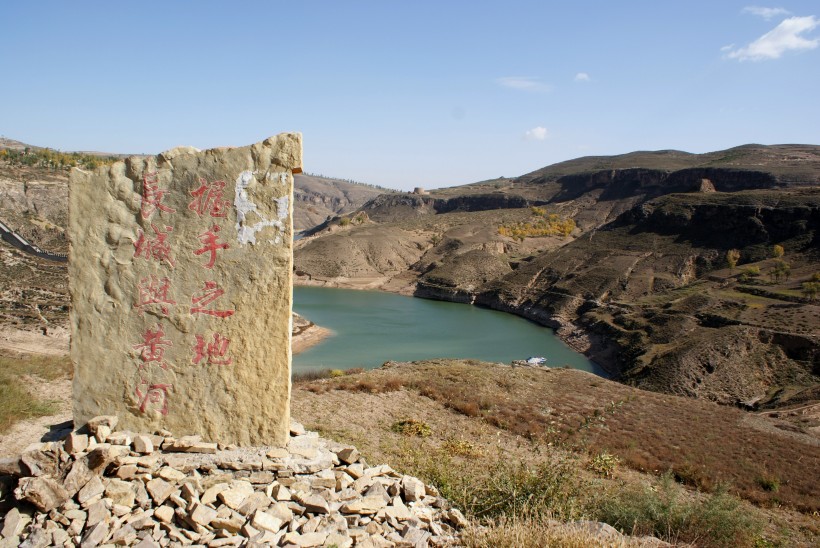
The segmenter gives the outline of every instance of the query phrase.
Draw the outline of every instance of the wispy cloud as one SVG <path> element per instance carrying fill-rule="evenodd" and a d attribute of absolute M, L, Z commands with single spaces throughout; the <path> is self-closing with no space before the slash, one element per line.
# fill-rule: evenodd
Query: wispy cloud
<path fill-rule="evenodd" d="M 766 20 L 770 20 L 776 17 L 781 16 L 789 15 L 792 13 L 783 8 L 774 8 L 755 6 L 747 6 L 742 9 L 742 13 L 748 13 L 762 18 Z"/>
<path fill-rule="evenodd" d="M 548 135 L 548 130 L 544 127 L 538 126 L 525 132 L 524 137 L 527 140 L 535 140 L 542 141 L 546 139 Z"/>
<path fill-rule="evenodd" d="M 580 72 L 575 75 L 574 80 L 577 82 L 587 82 L 591 81 L 591 79 L 588 73 L 582 72 Z"/>
<path fill-rule="evenodd" d="M 554 88 L 549 84 L 543 83 L 537 78 L 513 76 L 514 77 L 503 77 L 496 80 L 498 84 L 504 87 L 513 89 L 534 92 L 543 92 L 550 91 Z"/>
<path fill-rule="evenodd" d="M 820 38 L 806 38 L 802 36 L 820 26 L 820 20 L 814 16 L 807 16 L 803 17 L 791 17 L 784 20 L 773 29 L 741 49 L 731 50 L 727 53 L 728 58 L 744 61 L 760 61 L 770 59 L 778 59 L 785 53 L 789 51 L 798 51 L 816 49 L 820 44 Z"/>

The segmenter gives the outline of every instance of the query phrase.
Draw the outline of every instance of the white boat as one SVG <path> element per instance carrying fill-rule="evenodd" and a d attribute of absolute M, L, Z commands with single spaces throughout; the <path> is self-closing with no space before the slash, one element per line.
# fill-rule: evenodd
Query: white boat
<path fill-rule="evenodd" d="M 536 357 L 528 357 L 526 361 L 528 365 L 543 365 L 547 362 L 546 358 L 538 356 L 534 356 Z"/>

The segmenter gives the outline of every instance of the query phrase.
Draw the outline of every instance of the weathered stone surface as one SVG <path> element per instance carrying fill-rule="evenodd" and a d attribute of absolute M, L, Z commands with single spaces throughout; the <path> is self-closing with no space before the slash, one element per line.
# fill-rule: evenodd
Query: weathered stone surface
<path fill-rule="evenodd" d="M 291 427 L 289 413 L 292 257 L 292 171 L 301 167 L 301 135 L 283 134 L 251 146 L 198 151 L 180 147 L 151 158 L 136 157 L 88 172 L 74 169 L 70 178 L 70 291 L 72 299 L 72 360 L 74 364 L 74 418 L 78 425 L 102 413 L 119 415 L 120 427 L 137 432 L 165 429 L 177 435 L 198 434 L 207 442 L 285 445 Z"/>
<path fill-rule="evenodd" d="M 212 520 L 217 517 L 217 511 L 203 504 L 195 503 L 189 518 L 195 523 L 206 526 L 210 524 Z"/>
<path fill-rule="evenodd" d="M 174 489 L 173 485 L 160 478 L 155 478 L 146 483 L 146 489 L 156 504 L 161 504 L 173 493 Z"/>
<path fill-rule="evenodd" d="M 116 415 L 99 415 L 91 418 L 88 418 L 86 423 L 88 429 L 92 435 L 96 435 L 99 431 L 100 426 L 104 426 L 108 428 L 108 432 L 111 432 L 117 425 L 120 418 Z"/>
<path fill-rule="evenodd" d="M 75 454 L 79 452 L 84 451 L 87 449 L 89 441 L 88 435 L 71 432 L 66 439 L 64 446 L 66 451 L 71 454 Z"/>
<path fill-rule="evenodd" d="M 300 493 L 295 495 L 294 494 L 294 499 L 300 504 L 309 512 L 319 514 L 325 514 L 329 512 L 328 501 L 318 494 L 306 494 Z"/>
<path fill-rule="evenodd" d="M 134 451 L 138 453 L 145 454 L 150 454 L 154 452 L 154 447 L 153 442 L 149 436 L 142 435 L 138 435 L 134 437 L 133 444 Z"/>
<path fill-rule="evenodd" d="M 90 480 L 80 489 L 76 499 L 80 504 L 84 505 L 96 497 L 100 497 L 104 492 L 105 488 L 101 480 L 98 476 L 92 476 Z"/>
<path fill-rule="evenodd" d="M 401 482 L 402 490 L 405 500 L 409 502 L 420 500 L 426 493 L 424 484 L 417 478 L 410 476 L 404 476 Z"/>
<path fill-rule="evenodd" d="M 104 522 L 99 522 L 87 531 L 83 538 L 80 546 L 83 548 L 88 548 L 97 546 L 104 540 L 108 533 L 108 525 Z"/>
<path fill-rule="evenodd" d="M 0 459 L 0 476 L 5 475 L 20 477 L 28 474 L 28 470 L 24 470 L 22 460 L 18 457 L 13 458 L 4 458 Z"/>
<path fill-rule="evenodd" d="M 341 506 L 340 511 L 346 514 L 359 514 L 363 515 L 374 514 L 387 506 L 387 502 L 380 496 L 367 496 Z"/>
<path fill-rule="evenodd" d="M 61 483 L 49 477 L 29 477 L 20 479 L 17 489 L 15 489 L 15 495 L 18 500 L 26 499 L 43 512 L 48 512 L 64 503 L 69 497 L 69 495 Z"/>
<path fill-rule="evenodd" d="M 337 455 L 340 461 L 349 464 L 353 464 L 358 460 L 360 455 L 358 451 L 355 447 L 346 447 L 336 452 Z"/>
<path fill-rule="evenodd" d="M 22 532 L 25 525 L 31 521 L 31 517 L 21 512 L 20 512 L 18 508 L 12 508 L 5 516 L 2 530 L 0 530 L 0 535 L 4 538 L 9 538 L 19 536 Z"/>
<path fill-rule="evenodd" d="M 135 497 L 135 489 L 131 483 L 120 479 L 112 479 L 114 478 L 105 480 L 105 497 L 111 499 L 113 504 L 131 507 L 134 505 Z"/>
<path fill-rule="evenodd" d="M 50 443 L 36 443 L 28 446 L 22 454 L 21 459 L 31 472 L 31 476 L 39 476 L 48 475 L 53 476 L 57 475 L 58 469 L 58 458 Z"/>

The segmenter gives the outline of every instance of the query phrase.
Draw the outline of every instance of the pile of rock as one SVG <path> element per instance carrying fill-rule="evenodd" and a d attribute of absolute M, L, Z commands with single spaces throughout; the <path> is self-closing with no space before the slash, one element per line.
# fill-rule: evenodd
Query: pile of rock
<path fill-rule="evenodd" d="M 0 546 L 84 546 L 112 545 L 148 547 L 167 546 L 289 546 L 294 547 L 337 546 L 399 547 L 448 546 L 457 542 L 457 530 L 467 524 L 462 514 L 417 478 L 397 473 L 387 465 L 369 466 L 355 448 L 328 441 L 293 422 L 289 442 L 285 448 L 256 447 L 252 448 L 223 447 L 192 437 L 175 438 L 168 432 L 146 435 L 116 431 L 117 417 L 95 417 L 81 433 L 71 433 L 65 441 L 32 444 L 18 459 L 0 461 L 0 475 L 15 476 L 14 503 L 3 521 Z"/>

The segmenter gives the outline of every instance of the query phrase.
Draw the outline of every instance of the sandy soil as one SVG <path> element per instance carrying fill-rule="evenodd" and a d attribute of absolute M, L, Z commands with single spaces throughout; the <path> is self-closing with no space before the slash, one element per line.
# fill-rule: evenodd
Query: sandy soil
<path fill-rule="evenodd" d="M 291 346 L 293 355 L 298 354 L 319 343 L 326 338 L 333 335 L 333 331 L 319 326 L 313 325 L 293 337 Z"/>
<path fill-rule="evenodd" d="M 66 378 L 51 382 L 47 382 L 34 377 L 28 376 L 24 378 L 28 389 L 31 393 L 36 395 L 38 399 L 53 402 L 58 410 L 57 414 L 18 422 L 6 434 L 0 434 L 0 458 L 4 457 L 17 456 L 29 445 L 36 442 L 63 438 L 70 431 L 72 423 L 71 402 L 71 380 Z"/>
<path fill-rule="evenodd" d="M 69 330 L 63 327 L 55 327 L 48 330 L 47 335 L 43 335 L 40 331 L 32 331 L 7 328 L 0 328 L 0 350 L 6 350 L 17 352 L 50 355 L 55 356 L 67 354 L 69 349 Z"/>

